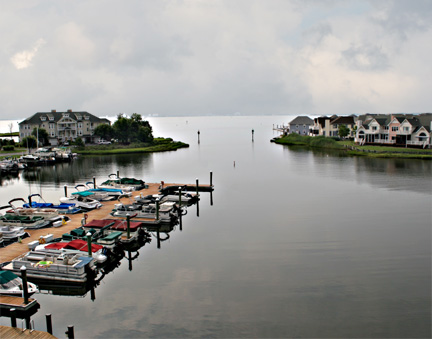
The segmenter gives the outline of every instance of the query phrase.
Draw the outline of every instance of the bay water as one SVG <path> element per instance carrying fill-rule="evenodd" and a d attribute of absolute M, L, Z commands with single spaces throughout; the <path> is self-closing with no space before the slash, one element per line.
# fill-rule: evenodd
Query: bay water
<path fill-rule="evenodd" d="M 1 205 L 14 198 L 40 192 L 46 201 L 57 201 L 64 193 L 64 186 L 72 187 L 95 179 L 99 184 L 118 171 L 122 177 L 135 177 L 149 182 L 184 183 L 194 184 L 196 180 L 207 185 L 213 172 L 214 193 L 201 193 L 200 205 L 190 206 L 180 228 L 177 224 L 158 249 L 156 238 L 133 253 L 133 260 L 124 257 L 119 266 L 105 276 L 94 290 L 77 293 L 54 288 L 35 295 L 42 308 L 32 317 L 37 329 L 45 330 L 45 314 L 52 313 L 54 336 L 63 337 L 68 325 L 74 325 L 76 338 L 184 338 L 188 337 L 243 338 L 426 338 L 431 336 L 431 279 L 432 167 L 430 161 L 349 157 L 343 153 L 277 145 L 269 142 L 275 135 L 273 125 L 287 124 L 294 116 L 224 117 L 148 117 L 156 136 L 170 137 L 190 144 L 189 148 L 164 153 L 81 157 L 72 163 L 40 168 L 20 173 L 19 177 L 1 177 Z M 9 325 L 11 320 L 1 317 L 0 324 Z"/>

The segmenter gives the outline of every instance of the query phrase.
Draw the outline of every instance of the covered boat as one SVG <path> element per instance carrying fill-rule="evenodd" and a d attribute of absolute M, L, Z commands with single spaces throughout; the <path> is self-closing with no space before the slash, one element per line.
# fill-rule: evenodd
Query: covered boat
<path fill-rule="evenodd" d="M 5 213 L 4 215 L 0 215 L 0 226 L 9 226 L 22 227 L 26 229 L 36 229 L 50 226 L 50 222 L 46 220 L 41 216 L 23 215 L 19 215 L 12 213 Z M 13 207 L 10 205 L 0 207 L 0 210 L 6 208 L 10 209 Z"/>
<path fill-rule="evenodd" d="M 28 196 L 28 203 L 23 204 L 23 207 L 28 208 L 51 208 L 59 210 L 60 213 L 65 214 L 73 214 L 77 213 L 82 212 L 80 208 L 78 207 L 73 203 L 61 203 L 59 204 L 49 203 L 44 200 L 40 194 L 33 194 Z M 39 196 L 40 200 L 44 201 L 43 202 L 39 202 L 33 201 L 33 197 L 36 197 Z"/>
<path fill-rule="evenodd" d="M 115 174 L 110 174 L 109 176 L 109 180 L 106 181 L 101 184 L 100 187 L 115 188 L 120 188 L 126 191 L 136 190 L 140 190 L 146 187 L 145 183 L 143 180 L 132 178 L 121 178 L 119 177 Z"/>
<path fill-rule="evenodd" d="M 23 295 L 23 283 L 21 278 L 14 273 L 10 271 L 6 271 L 0 270 L 0 295 L 4 295 L 21 296 Z M 39 291 L 37 287 L 34 283 L 27 282 L 27 287 L 28 295 L 31 295 Z"/>
<path fill-rule="evenodd" d="M 88 242 L 82 239 L 76 239 L 71 241 L 65 241 L 53 242 L 36 246 L 35 251 L 50 253 L 59 254 L 67 252 L 70 253 L 74 252 L 76 254 L 85 255 L 88 251 Z M 91 247 L 92 255 L 96 262 L 100 264 L 106 261 L 107 257 L 104 253 L 103 246 L 91 243 Z"/>

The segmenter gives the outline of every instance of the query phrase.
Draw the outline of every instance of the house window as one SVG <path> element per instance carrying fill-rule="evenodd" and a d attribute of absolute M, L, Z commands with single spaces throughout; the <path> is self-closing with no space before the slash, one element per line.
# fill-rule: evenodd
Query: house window
<path fill-rule="evenodd" d="M 78 128 L 82 128 L 82 123 L 78 123 Z"/>
<path fill-rule="evenodd" d="M 396 126 L 393 126 L 392 129 L 393 132 L 396 132 L 400 129 Z"/>
<path fill-rule="evenodd" d="M 377 130 L 377 126 L 372 126 L 372 130 L 375 131 Z"/>
<path fill-rule="evenodd" d="M 406 132 L 410 131 L 409 130 L 409 127 L 403 127 L 403 131 Z"/>
<path fill-rule="evenodd" d="M 83 135 L 82 130 L 79 130 L 78 133 L 79 136 L 82 136 Z"/>
<path fill-rule="evenodd" d="M 390 127 L 386 126 L 385 125 L 384 130 L 389 130 L 389 128 Z"/>

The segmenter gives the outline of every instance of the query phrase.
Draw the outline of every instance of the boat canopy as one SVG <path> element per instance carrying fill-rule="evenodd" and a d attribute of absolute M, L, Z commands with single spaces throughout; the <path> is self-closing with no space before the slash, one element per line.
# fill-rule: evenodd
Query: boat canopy
<path fill-rule="evenodd" d="M 0 271 L 0 283 L 1 285 L 6 284 L 12 280 L 16 279 L 18 276 L 13 273 L 14 272 L 8 271 Z"/>
<path fill-rule="evenodd" d="M 69 242 L 61 242 L 51 243 L 46 246 L 45 245 L 45 249 L 64 249 L 79 250 L 84 252 L 88 250 L 88 245 L 87 241 L 79 239 L 76 239 Z M 101 249 L 103 248 L 103 246 L 95 244 L 91 244 L 92 250 L 92 252 L 96 252 Z"/>
<path fill-rule="evenodd" d="M 84 225 L 82 226 L 88 228 L 90 227 L 95 228 L 102 228 L 114 222 L 114 225 L 111 226 L 111 229 L 113 229 L 125 231 L 127 230 L 127 223 L 125 220 L 115 219 L 95 219 Z M 130 221 L 130 230 L 133 231 L 137 230 L 139 228 L 144 226 L 145 225 L 141 222 L 134 222 Z"/>

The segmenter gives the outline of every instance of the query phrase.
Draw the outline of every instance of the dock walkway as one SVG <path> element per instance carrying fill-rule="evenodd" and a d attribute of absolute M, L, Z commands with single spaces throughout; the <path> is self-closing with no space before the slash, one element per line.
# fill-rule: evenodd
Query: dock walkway
<path fill-rule="evenodd" d="M 18 242 L 9 245 L 3 248 L 0 248 L 0 263 L 8 262 L 17 257 L 29 251 L 28 243 L 37 240 L 42 236 L 52 234 L 54 238 L 58 238 L 76 228 L 81 226 L 81 221 L 83 217 L 83 213 L 77 213 L 79 214 L 68 215 L 71 219 L 67 224 L 59 227 L 55 227 L 30 230 L 26 230 L 30 235 L 30 237 L 23 239 L 20 243 Z M 110 201 L 102 202 L 102 207 L 98 209 L 87 212 L 88 217 L 87 222 L 96 219 L 113 219 L 110 213 L 118 201 L 116 200 Z M 145 183 L 148 187 L 138 191 L 133 191 L 130 199 L 133 200 L 135 196 L 142 195 L 159 194 L 160 183 Z M 213 188 L 209 185 L 199 185 L 199 191 L 209 191 Z M 163 187 L 174 186 L 185 186 L 185 184 L 165 183 Z M 196 187 L 194 184 L 186 184 L 187 187 Z"/>
<path fill-rule="evenodd" d="M 40 331 L 31 331 L 27 329 L 23 330 L 20 328 L 5 326 L 0 325 L 0 338 L 22 338 L 43 339 L 54 339 L 58 338 L 46 332 Z"/>

